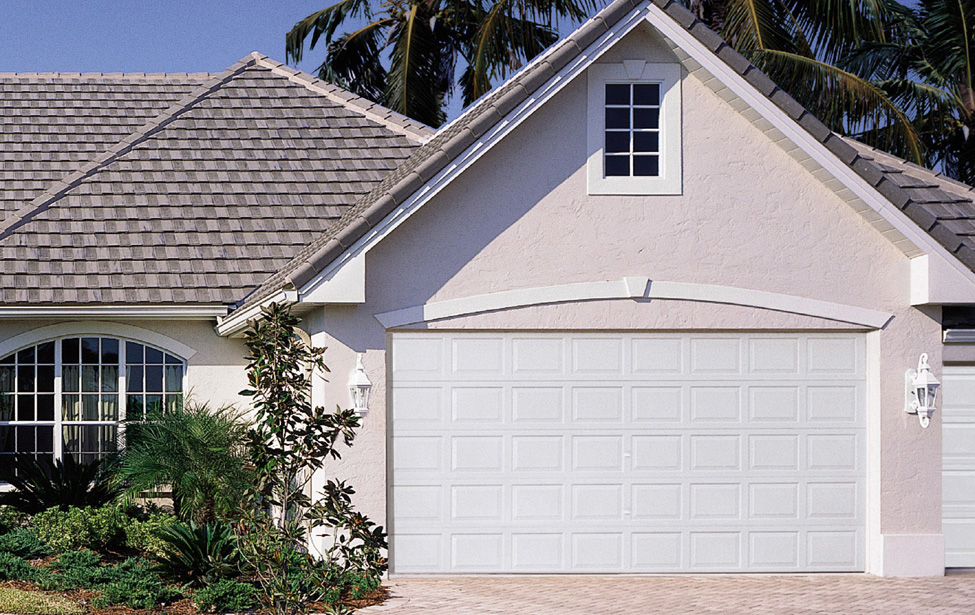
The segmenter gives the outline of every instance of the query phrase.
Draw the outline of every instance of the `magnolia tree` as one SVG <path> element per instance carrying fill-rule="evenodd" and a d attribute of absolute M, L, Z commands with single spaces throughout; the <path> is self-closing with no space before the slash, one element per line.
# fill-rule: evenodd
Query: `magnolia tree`
<path fill-rule="evenodd" d="M 340 459 L 339 445 L 351 446 L 359 423 L 354 411 L 337 408 L 332 412 L 312 405 L 310 396 L 313 372 L 328 372 L 323 360 L 324 348 L 308 347 L 296 334 L 297 319 L 285 305 L 273 304 L 263 310 L 263 319 L 252 324 L 244 342 L 249 350 L 248 389 L 240 393 L 253 399 L 254 423 L 248 434 L 250 456 L 258 478 L 243 506 L 243 515 L 237 529 L 241 552 L 258 581 L 266 608 L 280 615 L 304 612 L 308 603 L 320 600 L 339 574 L 358 573 L 378 578 L 386 569 L 386 532 L 352 507 L 353 488 L 344 481 L 329 478 L 319 494 L 310 493 L 312 475 L 324 469 L 328 461 Z M 309 532 L 325 527 L 333 538 L 322 559 L 315 559 L 307 550 Z"/>

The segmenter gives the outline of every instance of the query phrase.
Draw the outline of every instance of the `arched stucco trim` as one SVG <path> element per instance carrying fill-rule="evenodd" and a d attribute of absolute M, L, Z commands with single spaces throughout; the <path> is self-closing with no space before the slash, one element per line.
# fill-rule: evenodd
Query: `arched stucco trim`
<path fill-rule="evenodd" d="M 186 361 L 196 354 L 196 350 L 176 340 L 156 332 L 135 326 L 110 322 L 90 321 L 60 323 L 36 328 L 7 339 L 0 342 L 0 357 L 4 356 L 25 347 L 49 340 L 63 337 L 103 335 L 114 336 L 148 344 L 154 346 L 181 358 Z"/>
<path fill-rule="evenodd" d="M 778 293 L 718 285 L 677 282 L 653 281 L 645 277 L 628 277 L 621 280 L 579 283 L 555 286 L 518 289 L 429 303 L 374 315 L 386 329 L 396 327 L 485 312 L 539 305 L 585 301 L 623 299 L 671 299 L 737 305 L 817 317 L 877 329 L 883 328 L 891 318 L 892 314 L 849 305 Z"/>

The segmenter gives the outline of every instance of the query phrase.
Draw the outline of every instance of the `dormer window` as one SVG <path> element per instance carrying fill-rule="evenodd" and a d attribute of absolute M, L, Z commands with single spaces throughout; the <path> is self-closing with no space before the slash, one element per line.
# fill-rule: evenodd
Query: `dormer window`
<path fill-rule="evenodd" d="M 590 194 L 681 194 L 680 67 L 676 64 L 657 64 L 628 60 L 620 64 L 596 64 L 589 68 L 589 147 L 588 180 Z"/>

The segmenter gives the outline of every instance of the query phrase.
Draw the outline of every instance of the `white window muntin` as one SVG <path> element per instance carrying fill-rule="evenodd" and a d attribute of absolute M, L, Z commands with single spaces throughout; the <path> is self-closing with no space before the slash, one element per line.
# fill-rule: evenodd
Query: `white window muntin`
<path fill-rule="evenodd" d="M 588 69 L 588 157 L 587 170 L 589 194 L 650 195 L 677 195 L 682 191 L 680 64 L 650 63 L 628 60 L 617 64 L 595 64 Z M 606 123 L 607 108 L 615 108 L 621 105 L 607 105 L 606 84 L 657 84 L 660 92 L 658 135 L 658 167 L 656 175 L 635 175 L 615 176 L 607 173 L 606 156 L 613 153 L 606 151 L 607 132 L 616 131 Z M 631 170 L 638 152 L 634 152 L 632 142 L 629 149 Z M 631 134 L 635 132 L 631 121 Z M 630 109 L 640 106 L 631 104 Z"/>
<path fill-rule="evenodd" d="M 60 457 L 70 452 L 84 460 L 115 450 L 126 414 L 143 413 L 148 405 L 157 404 L 162 408 L 178 403 L 185 389 L 186 361 L 166 351 L 139 341 L 97 334 L 87 336 L 82 334 L 38 342 L 10 353 L 0 359 L 0 433 L 0 455 L 21 452 Z"/>

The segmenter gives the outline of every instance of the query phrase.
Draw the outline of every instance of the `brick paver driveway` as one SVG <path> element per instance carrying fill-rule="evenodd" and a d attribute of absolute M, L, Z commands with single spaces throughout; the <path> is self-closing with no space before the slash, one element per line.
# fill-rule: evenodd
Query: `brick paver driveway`
<path fill-rule="evenodd" d="M 812 576 L 563 576 L 393 577 L 389 584 L 393 598 L 384 605 L 360 610 L 359 615 L 547 615 L 688 614 L 799 615 L 837 613 L 845 615 L 928 615 L 975 614 L 975 575 L 953 575 L 942 578 L 910 579 L 890 579 L 859 575 L 818 575 Z"/>

